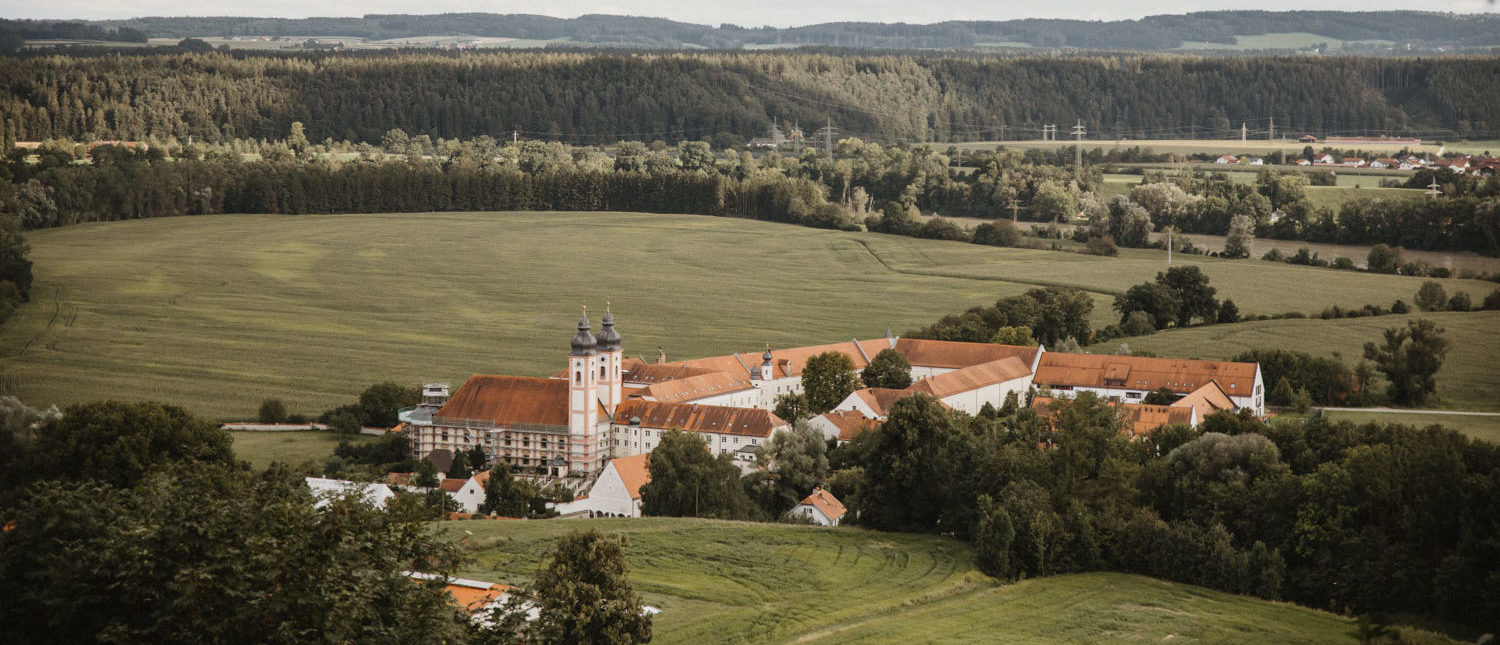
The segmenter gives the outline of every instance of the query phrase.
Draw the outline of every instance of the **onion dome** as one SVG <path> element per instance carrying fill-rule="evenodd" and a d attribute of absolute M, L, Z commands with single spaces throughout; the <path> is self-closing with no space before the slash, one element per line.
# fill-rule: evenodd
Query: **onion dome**
<path fill-rule="evenodd" d="M 582 316 L 578 322 L 577 333 L 573 338 L 571 342 L 572 355 L 587 355 L 596 353 L 596 340 L 590 333 L 591 324 L 587 316 L 585 306 Z"/>
<path fill-rule="evenodd" d="M 597 337 L 597 347 L 599 351 L 619 351 L 621 348 L 622 338 L 619 332 L 614 329 L 614 318 L 607 305 L 606 313 L 601 321 L 601 330 Z"/>

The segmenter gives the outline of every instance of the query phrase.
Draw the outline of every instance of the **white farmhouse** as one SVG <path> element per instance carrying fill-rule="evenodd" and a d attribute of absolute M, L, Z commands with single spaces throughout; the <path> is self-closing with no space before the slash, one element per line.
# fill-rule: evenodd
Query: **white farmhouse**
<path fill-rule="evenodd" d="M 611 459 L 586 495 L 571 502 L 557 504 L 553 507 L 563 516 L 584 511 L 591 517 L 641 517 L 641 487 L 650 481 L 648 454 L 639 454 L 635 456 Z"/>
<path fill-rule="evenodd" d="M 793 515 L 806 518 L 821 526 L 838 526 L 842 517 L 846 514 L 846 508 L 839 500 L 822 488 L 815 488 L 813 492 L 789 512 Z"/>

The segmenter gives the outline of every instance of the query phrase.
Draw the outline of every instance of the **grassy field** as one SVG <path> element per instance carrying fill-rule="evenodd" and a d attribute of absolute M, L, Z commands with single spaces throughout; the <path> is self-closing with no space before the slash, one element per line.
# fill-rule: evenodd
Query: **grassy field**
<path fill-rule="evenodd" d="M 630 354 L 652 357 L 660 344 L 673 359 L 881 335 L 887 323 L 897 332 L 1043 284 L 1077 285 L 1096 294 L 1096 324 L 1109 323 L 1112 296 L 1166 268 L 1162 251 L 1124 250 L 1118 259 L 1024 249 L 1003 249 L 864 233 L 846 233 L 735 219 L 671 215 L 529 212 L 380 215 L 183 217 L 104 223 L 28 232 L 37 279 L 32 298 L 0 330 L 0 385 L 36 406 L 108 398 L 169 400 L 217 420 L 249 418 L 263 398 L 282 398 L 294 413 L 312 413 L 352 400 L 367 384 L 387 379 L 407 383 L 443 378 L 456 385 L 473 373 L 548 375 L 560 367 L 581 304 L 599 308 L 612 299 Z M 1178 262 L 1198 263 L 1244 312 L 1319 311 L 1331 303 L 1353 306 L 1411 298 L 1421 279 L 1179 255 Z M 1447 280 L 1448 291 L 1466 290 L 1478 301 L 1494 284 Z"/>
<path fill-rule="evenodd" d="M 341 441 L 360 443 L 371 441 L 376 437 L 361 435 L 342 435 L 329 432 L 307 431 L 281 432 L 258 432 L 236 431 L 230 433 L 236 457 L 240 460 L 250 462 L 255 469 L 263 471 L 272 461 L 279 461 L 293 467 L 309 460 L 320 461 L 330 456 Z"/>
<path fill-rule="evenodd" d="M 1471 415 L 1354 411 L 1331 409 L 1325 409 L 1322 413 L 1324 417 L 1340 420 L 1346 420 L 1362 423 L 1368 422 L 1397 423 L 1420 427 L 1438 424 L 1474 438 L 1500 444 L 1500 416 L 1481 416 Z"/>
<path fill-rule="evenodd" d="M 1248 349 L 1277 348 L 1306 352 L 1321 356 L 1338 356 L 1350 366 L 1362 359 L 1362 345 L 1367 341 L 1380 342 L 1384 329 L 1404 325 L 1406 320 L 1416 316 L 1383 316 L 1379 317 L 1336 320 L 1290 319 L 1201 327 L 1170 331 L 1124 340 L 1132 350 L 1149 350 L 1165 356 L 1178 356 L 1225 360 Z M 1500 329 L 1500 312 L 1487 311 L 1470 313 L 1428 313 L 1420 316 L 1434 320 L 1447 331 L 1452 347 L 1438 376 L 1439 408 L 1500 412 L 1500 362 L 1496 355 L 1495 331 Z"/>
<path fill-rule="evenodd" d="M 1084 574 L 1037 579 L 1004 586 L 974 570 L 969 545 L 940 537 L 810 527 L 697 520 L 607 520 L 443 523 L 441 531 L 472 546 L 478 562 L 459 575 L 524 585 L 558 536 L 589 527 L 628 535 L 632 580 L 646 602 L 663 610 L 653 621 L 656 643 L 915 643 L 1225 642 L 1354 643 L 1352 622 L 1333 614 L 1124 574 Z"/>

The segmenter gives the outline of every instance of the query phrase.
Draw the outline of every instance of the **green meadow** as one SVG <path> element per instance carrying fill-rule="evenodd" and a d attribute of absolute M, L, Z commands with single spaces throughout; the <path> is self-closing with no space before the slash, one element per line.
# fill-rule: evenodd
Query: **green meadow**
<path fill-rule="evenodd" d="M 976 571 L 968 544 L 936 536 L 873 532 L 850 528 L 828 528 L 686 519 L 649 518 L 542 522 L 478 521 L 440 523 L 439 532 L 467 544 L 475 560 L 459 575 L 524 586 L 558 536 L 587 527 L 628 536 L 631 580 L 647 604 L 661 608 L 653 624 L 655 643 L 1069 643 L 1092 642 L 1145 643 L 1175 642 L 1258 643 L 1356 643 L 1353 621 L 1330 613 L 1126 574 L 1103 573 L 1047 577 L 1005 585 Z"/>
<path fill-rule="evenodd" d="M 357 444 L 372 441 L 375 437 L 360 434 L 346 435 L 323 431 L 297 431 L 275 432 L 234 431 L 229 433 L 232 440 L 232 446 L 237 459 L 249 462 L 256 471 L 263 470 L 273 462 L 280 462 L 292 468 L 310 460 L 320 462 L 330 456 L 342 440 Z"/>
<path fill-rule="evenodd" d="M 0 388 L 39 406 L 109 398 L 168 401 L 220 420 L 250 418 L 263 398 L 282 398 L 293 413 L 309 414 L 353 400 L 370 382 L 446 380 L 456 386 L 474 372 L 548 376 L 560 367 L 581 306 L 588 304 L 595 319 L 611 301 L 629 354 L 654 359 L 659 345 L 674 359 L 880 336 L 888 324 L 898 334 L 952 313 L 1043 285 L 1076 285 L 1095 295 L 1095 326 L 1113 322 L 1113 296 L 1167 268 L 1163 252 L 1126 249 L 1116 258 L 812 229 L 766 222 L 687 215 L 526 212 L 294 216 L 228 215 L 110 222 L 28 232 L 37 279 L 31 300 L 0 328 Z M 1422 279 L 1178 254 L 1175 263 L 1198 264 L 1243 312 L 1317 312 L 1332 304 L 1352 307 L 1412 298 Z M 1443 280 L 1448 292 L 1467 291 L 1477 302 L 1496 286 L 1490 282 Z M 1162 355 L 1186 355 L 1204 350 L 1161 346 Z M 1384 326 L 1397 318 L 1332 323 Z M 1492 371 L 1476 391 L 1500 381 Z"/>
<path fill-rule="evenodd" d="M 1227 359 L 1249 349 L 1276 348 L 1305 352 L 1320 356 L 1336 357 L 1351 366 L 1362 360 L 1364 342 L 1382 342 L 1384 329 L 1406 325 L 1407 320 L 1420 317 L 1435 320 L 1446 332 L 1452 345 L 1438 377 L 1438 407 L 1459 410 L 1500 411 L 1500 361 L 1497 356 L 1496 330 L 1500 330 L 1500 311 L 1462 313 L 1452 312 L 1330 320 L 1312 319 L 1289 319 L 1197 327 L 1159 332 L 1149 336 L 1123 339 L 1131 351 L 1148 350 L 1160 355 L 1208 359 Z M 1400 422 L 1421 425 L 1438 422 L 1448 425 L 1448 418 L 1409 415 Z M 1461 430 L 1483 422 L 1470 419 Z"/>

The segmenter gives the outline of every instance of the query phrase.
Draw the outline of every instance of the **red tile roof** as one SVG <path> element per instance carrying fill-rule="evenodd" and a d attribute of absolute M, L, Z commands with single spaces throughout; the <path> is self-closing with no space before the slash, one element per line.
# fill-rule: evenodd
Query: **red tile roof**
<path fill-rule="evenodd" d="M 856 369 L 862 369 L 879 351 L 891 347 L 887 339 L 876 340 L 854 341 L 776 350 L 772 349 L 773 378 L 799 376 L 808 358 L 826 352 L 843 353 L 851 359 Z M 688 367 L 755 376 L 763 362 L 763 351 L 758 351 L 683 361 L 676 363 Z"/>
<path fill-rule="evenodd" d="M 445 478 L 439 483 L 439 488 L 447 492 L 455 493 L 462 489 L 467 482 L 467 479 L 451 478 Z"/>
<path fill-rule="evenodd" d="M 800 505 L 810 505 L 816 508 L 832 520 L 836 520 L 842 517 L 846 512 L 846 508 L 839 500 L 822 488 L 815 488 L 813 492 L 801 501 Z"/>
<path fill-rule="evenodd" d="M 916 382 L 909 388 L 915 392 L 922 392 L 940 399 L 952 395 L 996 384 L 1027 377 L 1031 374 L 1031 370 L 1016 357 L 1007 357 L 1002 359 L 984 363 L 933 376 Z"/>
<path fill-rule="evenodd" d="M 1188 408 L 1195 408 L 1198 412 L 1199 418 L 1220 410 L 1233 410 L 1235 406 L 1230 397 L 1216 381 L 1210 381 L 1172 404 L 1173 407 Z"/>
<path fill-rule="evenodd" d="M 568 381 L 558 379 L 489 375 L 475 375 L 470 377 L 434 416 L 435 425 L 443 425 L 443 419 L 489 421 L 501 426 L 520 424 L 534 424 L 566 427 L 569 422 Z M 601 418 L 608 416 L 600 404 L 599 411 Z"/>
<path fill-rule="evenodd" d="M 1042 356 L 1034 381 L 1038 388 L 1061 386 L 1128 389 L 1142 391 L 1150 391 L 1165 387 L 1176 393 L 1187 394 L 1212 381 L 1217 381 L 1227 392 L 1240 396 L 1252 396 L 1258 367 L 1253 363 L 1091 354 L 1076 354 L 1046 351 Z"/>
<path fill-rule="evenodd" d="M 912 365 L 917 366 L 957 369 L 994 361 L 1014 356 L 1029 368 L 1034 363 L 1039 347 L 1027 347 L 965 342 L 901 338 L 896 341 L 895 347 Z"/>
<path fill-rule="evenodd" d="M 715 373 L 719 370 L 690 367 L 678 363 L 650 364 L 635 360 L 633 365 L 629 365 L 622 373 L 622 378 L 625 383 L 642 384 L 653 384 Z"/>
<path fill-rule="evenodd" d="M 643 427 L 665 429 L 674 428 L 695 432 L 707 432 L 768 438 L 776 428 L 784 427 L 787 423 L 771 412 L 763 409 L 661 402 L 632 399 L 621 403 L 615 413 L 614 424 L 627 425 L 637 418 Z"/>
<path fill-rule="evenodd" d="M 914 391 L 907 389 L 870 388 L 856 390 L 853 394 L 866 404 L 877 416 L 882 418 L 888 416 L 892 406 L 898 401 L 912 395 Z"/>
<path fill-rule="evenodd" d="M 444 588 L 459 606 L 472 613 L 481 610 L 505 593 L 510 588 L 505 585 L 499 584 L 492 584 L 487 587 L 482 587 L 474 585 L 450 583 Z"/>
<path fill-rule="evenodd" d="M 878 428 L 880 424 L 879 420 L 867 418 L 859 412 L 852 410 L 843 410 L 826 413 L 821 416 L 838 429 L 837 441 L 849 441 L 866 432 Z"/>
<path fill-rule="evenodd" d="M 655 383 L 644 388 L 629 392 L 628 396 L 638 396 L 666 402 L 685 402 L 729 393 L 755 389 L 748 377 L 728 372 L 708 372 L 698 375 Z"/>
<path fill-rule="evenodd" d="M 640 488 L 650 481 L 649 460 L 649 453 L 643 453 L 635 456 L 613 459 L 609 463 L 613 465 L 631 499 L 641 499 Z"/>

